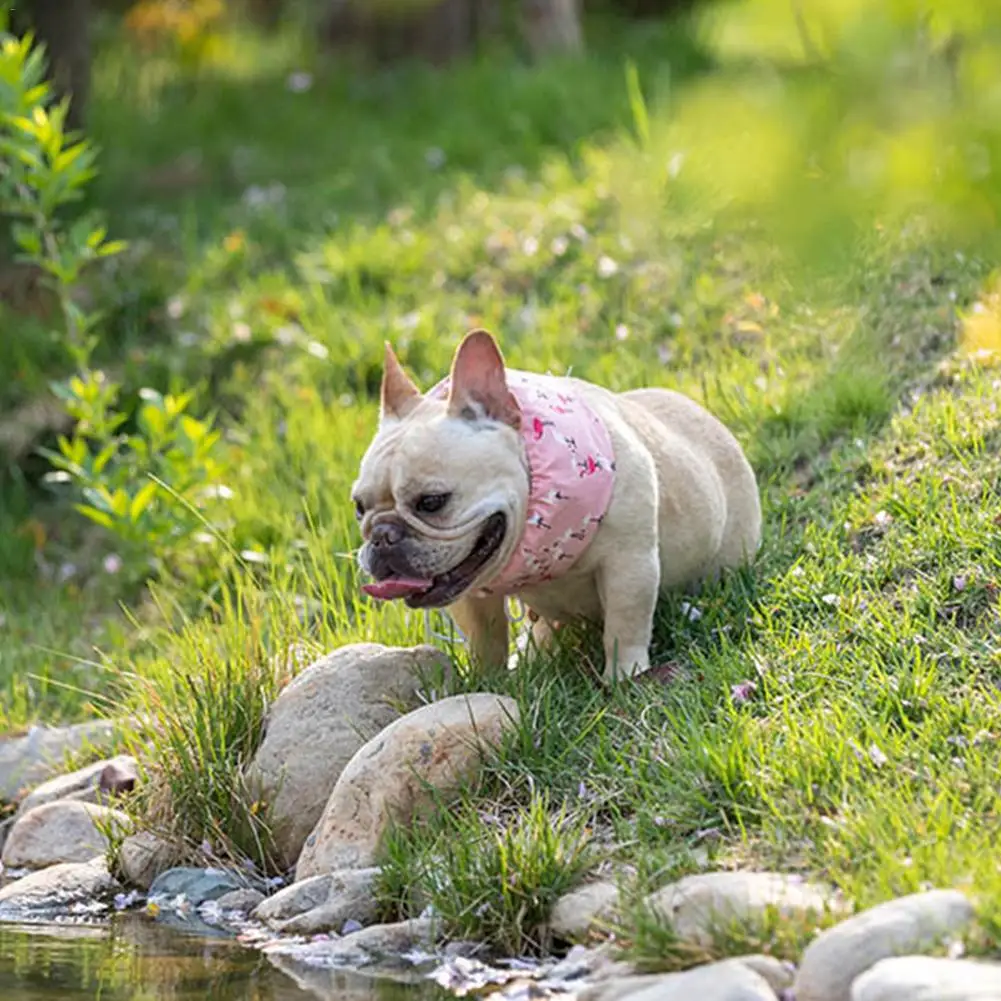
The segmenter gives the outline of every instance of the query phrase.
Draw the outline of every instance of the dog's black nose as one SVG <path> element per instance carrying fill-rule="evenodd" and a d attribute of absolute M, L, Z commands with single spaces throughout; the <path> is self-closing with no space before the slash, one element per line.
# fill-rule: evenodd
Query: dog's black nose
<path fill-rule="evenodd" d="M 397 544 L 403 539 L 404 533 L 403 526 L 394 521 L 385 521 L 377 524 L 372 528 L 370 544 L 377 547 L 389 547 Z"/>

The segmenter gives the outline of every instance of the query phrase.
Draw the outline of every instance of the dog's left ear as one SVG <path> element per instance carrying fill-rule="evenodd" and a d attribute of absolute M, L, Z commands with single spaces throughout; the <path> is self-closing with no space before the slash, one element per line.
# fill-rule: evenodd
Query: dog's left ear
<path fill-rule="evenodd" d="M 467 334 L 456 351 L 451 370 L 448 406 L 450 415 L 471 420 L 487 418 L 499 421 L 518 429 L 521 425 L 521 411 L 517 401 L 507 386 L 503 356 L 493 337 L 486 330 L 478 329 Z"/>

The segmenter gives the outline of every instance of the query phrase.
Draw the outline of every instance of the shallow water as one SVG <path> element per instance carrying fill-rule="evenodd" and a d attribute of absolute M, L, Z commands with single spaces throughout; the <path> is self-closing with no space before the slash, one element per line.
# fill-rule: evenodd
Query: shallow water
<path fill-rule="evenodd" d="M 449 996 L 434 985 L 412 973 L 383 971 L 380 975 L 311 968 L 282 957 L 271 959 L 228 938 L 187 935 L 162 927 L 143 917 L 128 916 L 103 925 L 56 924 L 0 925 L 0 1001 L 155 1001 L 305 1001 L 443 1001 Z"/>

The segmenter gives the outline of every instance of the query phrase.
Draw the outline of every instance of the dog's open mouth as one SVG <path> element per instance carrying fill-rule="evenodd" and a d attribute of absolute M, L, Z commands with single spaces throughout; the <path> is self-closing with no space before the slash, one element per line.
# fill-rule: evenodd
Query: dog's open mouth
<path fill-rule="evenodd" d="M 506 516 L 499 511 L 486 520 L 480 535 L 470 554 L 456 567 L 431 579 L 391 576 L 375 582 L 363 585 L 362 591 L 372 597 L 383 600 L 403 599 L 410 608 L 426 608 L 441 607 L 451 603 L 466 590 L 479 572 L 498 550 L 506 534 Z"/>

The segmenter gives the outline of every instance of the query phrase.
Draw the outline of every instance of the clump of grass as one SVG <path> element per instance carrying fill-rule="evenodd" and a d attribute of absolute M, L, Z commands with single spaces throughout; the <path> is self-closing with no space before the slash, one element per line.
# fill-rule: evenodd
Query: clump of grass
<path fill-rule="evenodd" d="M 550 942 L 546 926 L 553 905 L 596 863 L 598 856 L 591 843 L 588 814 L 571 812 L 565 805 L 556 809 L 548 794 L 536 793 L 524 808 L 505 815 L 492 814 L 484 803 L 468 799 L 453 811 L 440 813 L 433 826 L 392 833 L 384 847 L 384 860 L 378 894 L 390 911 L 413 917 L 430 907 L 451 937 L 485 942 L 502 955 L 544 951 Z"/>

